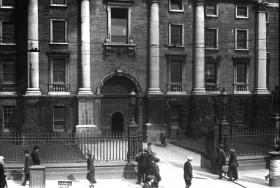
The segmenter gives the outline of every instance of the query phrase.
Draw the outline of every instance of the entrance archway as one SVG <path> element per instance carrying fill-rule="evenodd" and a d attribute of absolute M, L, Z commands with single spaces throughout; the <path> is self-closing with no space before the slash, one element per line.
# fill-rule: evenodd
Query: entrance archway
<path fill-rule="evenodd" d="M 124 118 L 122 114 L 123 113 L 117 112 L 116 112 L 112 115 L 111 122 L 111 128 L 112 134 L 119 134 L 123 132 L 124 130 Z"/>

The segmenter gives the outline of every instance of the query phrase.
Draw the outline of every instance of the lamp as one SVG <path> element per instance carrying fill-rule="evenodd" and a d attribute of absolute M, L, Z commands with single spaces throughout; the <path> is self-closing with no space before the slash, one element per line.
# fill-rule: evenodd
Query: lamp
<path fill-rule="evenodd" d="M 220 94 L 221 94 L 222 108 L 223 106 L 222 111 L 222 118 L 221 123 L 223 124 L 227 124 L 225 113 L 225 108 L 227 104 L 228 96 L 227 92 L 225 88 L 223 88 Z"/>

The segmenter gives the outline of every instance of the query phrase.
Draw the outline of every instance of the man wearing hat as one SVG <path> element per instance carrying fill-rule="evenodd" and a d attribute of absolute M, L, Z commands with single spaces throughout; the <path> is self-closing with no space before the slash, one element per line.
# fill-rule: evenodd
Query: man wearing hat
<path fill-rule="evenodd" d="M 185 162 L 184 167 L 184 178 L 186 186 L 186 188 L 189 188 L 191 186 L 191 182 L 193 177 L 192 170 L 192 165 L 191 163 L 193 159 L 191 156 L 188 156 L 187 158 L 187 162 Z"/>
<path fill-rule="evenodd" d="M 39 146 L 35 146 L 34 145 L 33 150 L 31 154 L 32 159 L 33 163 L 33 165 L 40 165 L 39 149 Z"/>
<path fill-rule="evenodd" d="M 223 168 L 222 168 L 225 164 L 226 166 L 226 155 L 223 149 L 224 146 L 221 144 L 219 144 L 218 150 L 218 154 L 217 163 L 218 169 L 219 179 L 222 179 Z"/>
<path fill-rule="evenodd" d="M 23 182 L 22 185 L 25 186 L 27 181 L 30 181 L 30 171 L 29 167 L 31 166 L 33 162 L 32 163 L 32 159 L 30 155 L 28 150 L 25 150 L 24 153 L 25 157 L 24 170 L 25 177 Z"/>

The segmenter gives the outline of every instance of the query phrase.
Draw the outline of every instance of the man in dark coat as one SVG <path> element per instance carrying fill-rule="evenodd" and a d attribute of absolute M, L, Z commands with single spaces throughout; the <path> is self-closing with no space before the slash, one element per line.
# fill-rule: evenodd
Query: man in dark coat
<path fill-rule="evenodd" d="M 139 153 L 136 155 L 135 159 L 137 163 L 137 180 L 136 184 L 141 184 L 142 180 L 144 183 L 144 168 L 145 164 L 143 163 L 145 163 L 144 158 L 143 149 L 140 149 Z"/>
<path fill-rule="evenodd" d="M 238 165 L 239 167 L 235 151 L 234 149 L 230 149 L 230 156 L 228 166 L 229 166 L 228 173 L 229 179 L 230 181 L 235 180 L 239 179 L 238 178 L 238 174 L 237 169 Z"/>
<path fill-rule="evenodd" d="M 186 188 L 189 188 L 190 187 L 192 183 L 191 184 L 193 176 L 192 170 L 192 166 L 191 161 L 194 159 L 190 156 L 187 158 L 187 162 L 185 162 L 184 167 L 184 178 L 186 186 Z"/>
<path fill-rule="evenodd" d="M 23 183 L 21 184 L 24 186 L 25 186 L 27 181 L 30 181 L 30 171 L 29 167 L 31 166 L 33 162 L 32 163 L 32 159 L 30 155 L 28 150 L 25 150 L 24 153 L 25 157 L 24 170 L 25 178 Z"/>
<path fill-rule="evenodd" d="M 222 168 L 225 164 L 226 166 L 226 155 L 223 149 L 223 145 L 221 144 L 219 144 L 218 150 L 218 154 L 217 165 L 218 169 L 219 179 L 222 179 L 223 168 Z"/>
<path fill-rule="evenodd" d="M 0 188 L 4 188 L 7 184 L 6 180 L 6 176 L 4 172 L 4 159 L 6 159 L 2 156 L 0 156 Z"/>
<path fill-rule="evenodd" d="M 157 188 L 159 185 L 159 183 L 161 180 L 160 172 L 159 167 L 157 163 L 159 162 L 159 158 L 154 157 L 153 162 L 151 165 L 152 165 L 151 170 L 152 168 L 152 175 L 156 176 L 155 177 L 153 184 L 152 182 L 152 187 L 153 187 Z"/>
<path fill-rule="evenodd" d="M 32 159 L 33 163 L 33 165 L 40 165 L 39 149 L 39 147 L 38 146 L 34 146 L 33 149 L 32 153 L 31 154 Z"/>
<path fill-rule="evenodd" d="M 87 178 L 91 185 L 90 186 L 90 187 L 94 187 L 94 185 L 92 184 L 97 183 L 95 179 L 95 173 L 94 160 L 94 156 L 93 156 L 89 153 L 86 154 L 87 162 L 87 169 L 88 173 L 87 174 Z"/>

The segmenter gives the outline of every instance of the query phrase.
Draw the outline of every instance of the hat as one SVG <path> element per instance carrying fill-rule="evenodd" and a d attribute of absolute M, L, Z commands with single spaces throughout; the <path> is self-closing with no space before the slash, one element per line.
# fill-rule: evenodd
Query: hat
<path fill-rule="evenodd" d="M 24 150 L 24 154 L 29 154 L 29 151 L 28 150 Z"/>
<path fill-rule="evenodd" d="M 153 175 L 148 175 L 147 178 L 148 182 L 150 180 L 155 179 L 155 176 Z"/>
<path fill-rule="evenodd" d="M 232 149 L 231 147 L 230 152 L 231 152 L 235 153 L 235 149 Z"/>
<path fill-rule="evenodd" d="M 161 160 L 159 158 L 155 157 L 154 160 L 154 162 L 159 162 Z"/>
<path fill-rule="evenodd" d="M 34 145 L 33 150 L 35 150 L 39 149 L 39 146 L 35 146 Z"/>
<path fill-rule="evenodd" d="M 187 159 L 188 161 L 192 161 L 193 159 L 193 157 L 192 156 L 188 156 Z"/>

